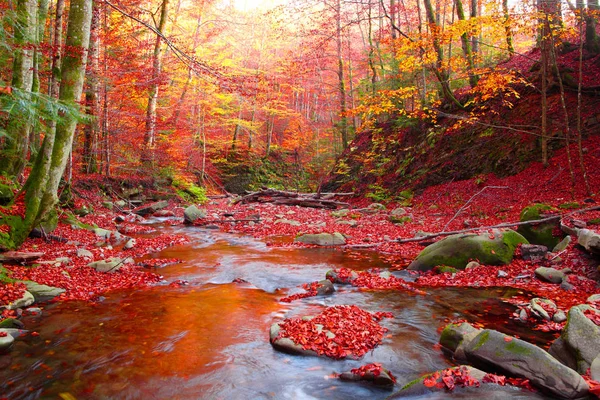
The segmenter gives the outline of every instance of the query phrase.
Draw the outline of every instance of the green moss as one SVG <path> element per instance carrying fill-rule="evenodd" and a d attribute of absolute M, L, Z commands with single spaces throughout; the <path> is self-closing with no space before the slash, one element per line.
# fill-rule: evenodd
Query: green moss
<path fill-rule="evenodd" d="M 451 273 L 451 274 L 459 272 L 459 270 L 455 268 L 449 266 L 443 265 L 439 265 L 435 268 L 437 272 L 442 273 Z"/>
<path fill-rule="evenodd" d="M 517 232 L 524 236 L 530 243 L 543 245 L 551 249 L 555 247 L 562 239 L 562 236 L 556 237 L 554 235 L 555 228 L 558 228 L 558 220 L 532 225 L 525 225 L 519 226 Z M 545 216 L 542 215 L 544 211 L 551 211 L 554 209 L 548 205 L 538 203 L 524 208 L 521 213 L 520 218 L 521 222 L 537 220 L 541 219 Z"/>
<path fill-rule="evenodd" d="M 15 280 L 9 277 L 9 271 L 0 264 L 0 283 L 4 283 L 5 284 L 9 283 L 13 283 L 16 281 Z"/>
<path fill-rule="evenodd" d="M 546 204 L 540 203 L 535 203 L 535 204 L 525 207 L 522 211 L 520 215 L 520 221 L 524 222 L 525 221 L 537 220 L 542 218 L 541 216 L 543 211 L 551 211 L 552 207 Z"/>
<path fill-rule="evenodd" d="M 575 202 L 567 202 L 559 205 L 558 204 L 558 208 L 563 209 L 577 209 L 581 208 L 581 205 L 579 203 Z"/>
<path fill-rule="evenodd" d="M 588 225 L 600 225 L 600 218 L 594 218 L 596 219 L 592 219 L 587 222 Z"/>
<path fill-rule="evenodd" d="M 477 343 L 474 347 L 473 350 L 476 350 L 482 347 L 489 339 L 490 332 L 488 331 L 484 331 L 475 338 L 477 339 L 478 337 L 478 341 Z"/>
<path fill-rule="evenodd" d="M 453 351 L 457 348 L 461 341 L 459 337 L 454 333 L 458 330 L 459 324 L 448 324 L 444 329 L 441 334 L 440 339 L 440 344 L 444 347 Z"/>
<path fill-rule="evenodd" d="M 514 340 L 512 340 L 506 345 L 505 349 L 509 352 L 514 354 L 527 356 L 532 354 L 532 350 Z"/>
<path fill-rule="evenodd" d="M 402 387 L 401 390 L 406 390 L 417 384 L 422 383 L 425 378 L 431 375 L 431 374 L 421 377 L 417 378 L 409 382 Z"/>
<path fill-rule="evenodd" d="M 408 216 L 400 216 L 390 215 L 389 218 L 388 218 L 391 223 L 395 224 L 399 224 L 401 225 L 405 223 L 409 223 L 412 222 L 412 218 Z"/>

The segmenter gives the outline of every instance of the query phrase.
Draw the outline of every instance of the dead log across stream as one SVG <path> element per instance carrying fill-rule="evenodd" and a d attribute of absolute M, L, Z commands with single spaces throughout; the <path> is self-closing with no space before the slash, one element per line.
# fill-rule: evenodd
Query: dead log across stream
<path fill-rule="evenodd" d="M 268 188 L 255 192 L 251 193 L 240 198 L 234 203 L 245 204 L 254 202 L 263 203 L 270 203 L 278 205 L 295 205 L 305 207 L 327 209 L 335 209 L 339 207 L 350 207 L 349 203 L 335 201 L 330 199 L 338 194 L 332 193 L 323 194 L 315 193 L 302 193 L 282 191 Z M 352 195 L 352 193 L 343 193 L 338 195 L 347 196 Z"/>

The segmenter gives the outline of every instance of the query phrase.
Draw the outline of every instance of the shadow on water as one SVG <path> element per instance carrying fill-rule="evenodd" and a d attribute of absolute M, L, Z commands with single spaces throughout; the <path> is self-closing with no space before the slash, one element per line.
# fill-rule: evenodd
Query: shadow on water
<path fill-rule="evenodd" d="M 0 395 L 10 399 L 57 398 L 69 394 L 79 399 L 383 399 L 392 392 L 360 384 L 344 383 L 332 378 L 332 373 L 345 371 L 370 362 L 379 362 L 389 367 L 402 385 L 424 373 L 453 365 L 435 346 L 441 329 L 448 321 L 462 318 L 485 322 L 487 326 L 533 338 L 530 332 L 507 320 L 510 308 L 496 297 L 511 294 L 493 290 L 437 289 L 422 297 L 395 291 L 365 291 L 342 286 L 334 296 L 306 299 L 287 304 L 277 302 L 285 294 L 302 291 L 296 286 L 323 278 L 327 270 L 344 266 L 359 270 L 387 266 L 375 253 L 342 251 L 335 249 L 275 249 L 251 238 L 192 228 L 171 228 L 190 237 L 191 243 L 162 251 L 160 257 L 181 259 L 181 263 L 156 270 L 168 281 L 182 279 L 190 281 L 188 286 L 160 286 L 134 291 L 111 292 L 100 304 L 73 302 L 48 305 L 42 317 L 25 317 L 27 328 L 39 332 L 39 336 L 19 340 L 9 355 L 0 356 Z M 383 344 L 360 360 L 334 360 L 286 355 L 273 350 L 268 341 L 268 328 L 272 323 L 289 316 L 315 314 L 325 307 L 337 304 L 355 304 L 369 311 L 391 311 L 395 317 L 382 322 L 390 331 Z M 537 395 L 505 388 L 491 390 L 487 388 L 476 391 L 462 390 L 416 398 L 543 398 Z M 231 283 L 238 277 L 248 283 Z"/>

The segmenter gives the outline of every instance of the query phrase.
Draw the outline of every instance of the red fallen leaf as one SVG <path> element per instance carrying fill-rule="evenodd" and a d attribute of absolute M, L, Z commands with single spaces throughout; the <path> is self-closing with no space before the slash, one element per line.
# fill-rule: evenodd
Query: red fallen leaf
<path fill-rule="evenodd" d="M 594 386 L 590 386 L 589 393 L 590 393 L 598 397 L 600 397 L 600 384 L 598 384 Z"/>
<path fill-rule="evenodd" d="M 442 379 L 448 390 L 452 391 L 453 390 L 455 386 L 455 382 L 453 377 L 451 376 L 444 376 Z"/>
<path fill-rule="evenodd" d="M 506 342 L 510 342 L 514 339 L 510 336 L 504 336 L 504 341 Z"/>
<path fill-rule="evenodd" d="M 424 378 L 423 383 L 425 386 L 430 388 L 436 385 L 437 380 L 436 378 L 432 376 L 429 376 Z"/>
<path fill-rule="evenodd" d="M 38 335 L 39 337 L 39 333 L 35 331 L 33 331 L 32 333 L 31 331 L 31 336 L 37 337 Z"/>
<path fill-rule="evenodd" d="M 506 377 L 501 375 L 492 374 L 488 373 L 483 377 L 482 382 L 485 383 L 492 383 L 497 384 L 503 386 L 506 384 Z"/>

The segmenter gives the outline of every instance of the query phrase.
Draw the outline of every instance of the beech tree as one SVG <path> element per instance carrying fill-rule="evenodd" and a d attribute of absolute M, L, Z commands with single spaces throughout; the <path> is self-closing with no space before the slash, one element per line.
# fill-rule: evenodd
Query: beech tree
<path fill-rule="evenodd" d="M 65 47 L 71 50 L 64 54 L 62 66 L 59 94 L 59 102 L 64 106 L 59 108 L 55 130 L 47 133 L 23 190 L 25 198 L 25 215 L 23 219 L 18 216 L 3 216 L 4 222 L 11 226 L 10 234 L 0 233 L 0 248 L 9 249 L 18 247 L 26 238 L 32 229 L 44 221 L 57 218 L 54 209 L 58 201 L 58 189 L 61 178 L 65 170 L 72 144 L 78 117 L 77 113 L 73 111 L 78 109 L 77 103 L 80 99 L 82 94 L 89 41 L 92 12 L 92 0 L 71 0 L 69 14 Z"/>

